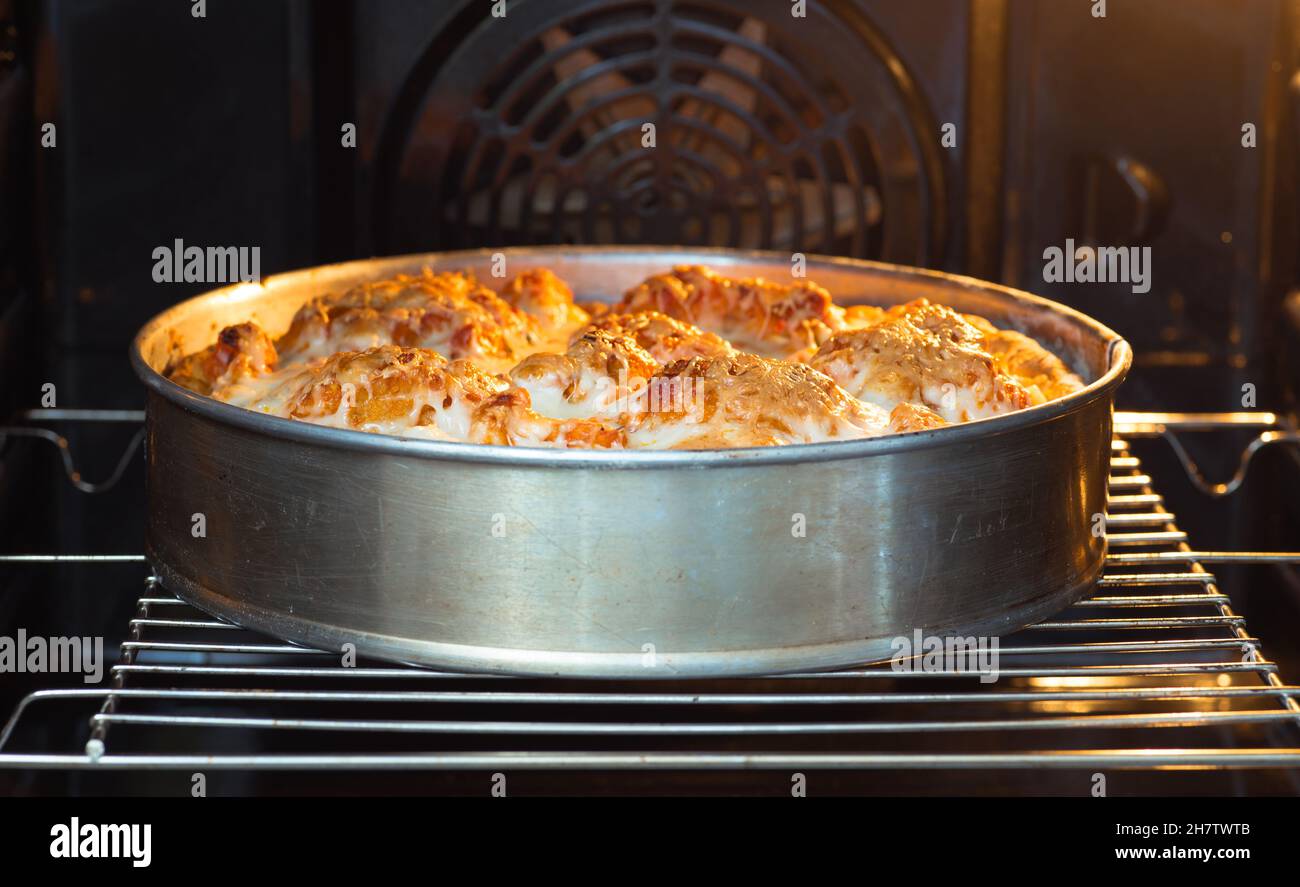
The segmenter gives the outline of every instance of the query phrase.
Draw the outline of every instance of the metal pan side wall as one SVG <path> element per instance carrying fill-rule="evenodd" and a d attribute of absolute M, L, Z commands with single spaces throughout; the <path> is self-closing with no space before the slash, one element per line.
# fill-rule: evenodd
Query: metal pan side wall
<path fill-rule="evenodd" d="M 889 656 L 896 636 L 1006 630 L 1053 611 L 1086 592 L 1100 572 L 1106 546 L 1092 531 L 1095 514 L 1104 513 L 1110 409 L 1105 401 L 997 439 L 832 461 L 655 470 L 539 467 L 447 462 L 275 440 L 196 416 L 153 394 L 149 408 L 148 477 L 150 504 L 147 551 L 166 582 L 185 598 L 224 617 L 299 642 L 338 650 L 349 641 L 363 654 L 449 668 L 523 673 L 651 677 L 755 673 L 828 666 Z"/>

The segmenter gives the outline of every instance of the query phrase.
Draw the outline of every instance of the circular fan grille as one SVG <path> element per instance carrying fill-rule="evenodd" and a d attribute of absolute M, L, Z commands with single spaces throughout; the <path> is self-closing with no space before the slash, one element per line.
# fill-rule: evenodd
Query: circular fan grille
<path fill-rule="evenodd" d="M 502 18 L 482 17 L 483 3 L 449 53 L 438 39 L 407 82 L 385 134 L 388 180 L 382 181 L 374 212 L 379 241 L 387 250 L 569 242 L 695 244 L 814 251 L 924 264 L 940 249 L 943 201 L 934 134 L 903 65 L 852 4 L 808 5 L 806 18 L 793 17 L 790 2 L 544 2 L 515 0 Z"/>

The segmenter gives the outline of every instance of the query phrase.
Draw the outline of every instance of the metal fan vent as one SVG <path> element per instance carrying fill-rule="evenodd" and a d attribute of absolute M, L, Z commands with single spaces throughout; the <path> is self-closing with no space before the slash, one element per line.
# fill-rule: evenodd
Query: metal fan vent
<path fill-rule="evenodd" d="M 793 17 L 790 2 L 540 2 L 511 2 L 503 18 L 477 18 L 450 52 L 417 66 L 385 138 L 398 146 L 375 216 L 381 243 L 400 249 L 569 242 L 690 244 L 811 251 L 923 263 L 938 251 L 942 234 L 940 174 L 925 113 L 903 64 L 853 4 L 809 4 L 806 18 Z"/>

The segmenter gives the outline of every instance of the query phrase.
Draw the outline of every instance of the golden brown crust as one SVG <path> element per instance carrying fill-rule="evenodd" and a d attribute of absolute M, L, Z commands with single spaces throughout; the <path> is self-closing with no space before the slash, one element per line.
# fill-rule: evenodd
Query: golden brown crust
<path fill-rule="evenodd" d="M 359 351 L 342 352 L 315 361 L 283 384 L 285 389 L 270 406 L 272 412 L 291 418 L 361 430 L 389 433 L 426 429 L 430 435 L 479 443 L 620 447 L 625 437 L 620 430 L 590 419 L 554 421 L 533 412 L 528 393 L 464 360 L 448 361 L 432 350 L 386 345 Z"/>
<path fill-rule="evenodd" d="M 924 406 L 917 404 L 903 402 L 894 407 L 890 414 L 890 429 L 897 433 L 926 430 L 941 427 L 948 424 L 941 416 Z"/>
<path fill-rule="evenodd" d="M 510 281 L 502 290 L 501 297 L 513 307 L 535 318 L 545 326 L 558 329 L 571 328 L 585 324 L 590 320 L 590 314 L 584 309 L 576 305 L 570 287 L 548 269 L 538 268 L 523 272 Z"/>
<path fill-rule="evenodd" d="M 806 280 L 784 285 L 758 279 L 734 280 L 698 266 L 683 266 L 644 281 L 613 307 L 576 304 L 567 285 L 547 269 L 528 269 L 506 284 L 499 296 L 465 273 L 402 275 L 313 299 L 297 312 L 287 333 L 275 342 L 253 322 L 226 327 L 211 347 L 173 362 L 166 374 L 197 392 L 262 412 L 337 427 L 436 439 L 523 446 L 692 448 L 785 445 L 918 431 L 1015 410 L 1080 390 L 1084 383 L 1057 357 L 1031 338 L 923 299 L 886 309 L 868 305 L 834 306 L 827 291 Z"/>
<path fill-rule="evenodd" d="M 651 400 L 633 428 L 632 440 L 668 441 L 671 448 L 692 449 L 790 444 L 865 436 L 876 420 L 867 407 L 845 393 L 830 378 L 808 366 L 739 352 L 717 357 L 700 357 L 672 362 L 651 383 Z"/>
<path fill-rule="evenodd" d="M 530 355 L 510 371 L 511 382 L 528 391 L 538 412 L 568 419 L 577 411 L 589 416 L 620 414 L 631 409 L 630 403 L 659 369 L 659 363 L 633 339 L 594 327 L 590 327 L 577 335 L 565 353 L 541 352 Z"/>
<path fill-rule="evenodd" d="M 837 333 L 826 341 L 811 359 L 809 364 L 823 371 L 854 396 L 890 408 L 899 403 L 922 404 L 952 423 L 1025 408 L 1031 404 L 1029 395 L 1016 379 L 999 370 L 992 356 L 983 347 L 984 334 L 956 312 L 923 299 L 890 309 L 883 320 L 865 328 Z"/>
<path fill-rule="evenodd" d="M 1030 392 L 1033 403 L 1040 403 L 1066 396 L 1085 387 L 1081 378 L 1075 374 L 1056 356 L 1030 337 L 1015 330 L 995 330 L 984 337 L 984 346 L 993 357 L 1000 370 L 1015 377 Z"/>
<path fill-rule="evenodd" d="M 401 275 L 364 284 L 343 292 L 314 298 L 297 311 L 286 334 L 276 344 L 286 358 L 307 359 L 341 350 L 355 350 L 387 344 L 433 349 L 449 359 L 474 358 L 488 364 L 512 364 L 538 335 L 536 320 L 477 282 L 471 275 L 460 273 L 435 273 L 426 270 L 421 276 Z"/>
<path fill-rule="evenodd" d="M 624 297 L 612 310 L 621 313 L 654 311 L 694 325 L 727 339 L 736 348 L 771 357 L 786 358 L 798 351 L 819 344 L 833 332 L 844 327 L 843 310 L 834 305 L 829 292 L 811 281 L 799 280 L 791 284 L 781 284 L 760 278 L 731 279 L 702 266 L 678 266 L 671 273 L 653 276 L 627 292 Z"/>
<path fill-rule="evenodd" d="M 872 305 L 852 305 L 844 307 L 844 327 L 850 329 L 863 328 L 885 320 L 888 314 L 887 309 Z"/>
<path fill-rule="evenodd" d="M 255 323 L 248 322 L 222 328 L 215 343 L 202 351 L 183 358 L 164 372 L 170 379 L 187 388 L 208 396 L 246 378 L 267 374 L 275 370 L 278 361 L 277 351 L 269 336 Z"/>
<path fill-rule="evenodd" d="M 590 330 L 599 330 L 622 336 L 630 337 L 656 360 L 663 363 L 700 356 L 722 356 L 733 352 L 731 345 L 721 337 L 685 322 L 655 311 L 644 311 L 637 313 L 608 313 L 592 321 L 589 326 L 575 334 L 575 339 Z"/>

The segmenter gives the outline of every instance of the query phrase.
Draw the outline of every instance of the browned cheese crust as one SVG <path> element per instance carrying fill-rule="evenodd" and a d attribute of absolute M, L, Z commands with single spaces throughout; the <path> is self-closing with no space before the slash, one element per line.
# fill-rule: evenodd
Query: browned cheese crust
<path fill-rule="evenodd" d="M 517 446 L 694 449 L 815 443 L 915 432 L 1018 410 L 1079 391 L 1085 384 L 1062 360 L 1031 337 L 923 300 L 889 308 L 836 305 L 827 290 L 808 280 L 731 279 L 707 267 L 682 266 L 633 286 L 616 304 L 576 303 L 567 284 L 545 268 L 526 269 L 495 292 L 467 273 L 448 272 L 401 275 L 311 299 L 295 313 L 287 331 L 275 340 L 251 321 L 222 329 L 213 345 L 176 361 L 165 370 L 167 377 L 193 391 L 262 413 L 342 428 L 431 439 Z"/>

